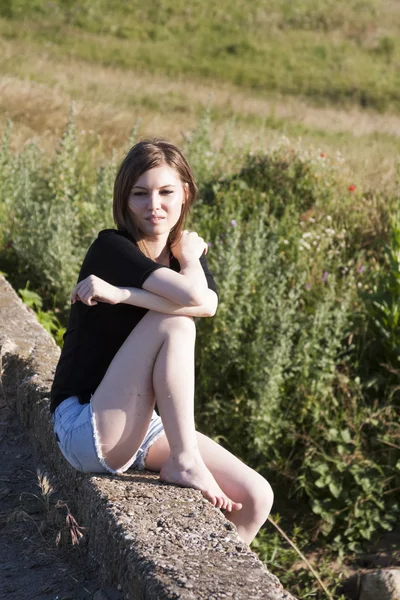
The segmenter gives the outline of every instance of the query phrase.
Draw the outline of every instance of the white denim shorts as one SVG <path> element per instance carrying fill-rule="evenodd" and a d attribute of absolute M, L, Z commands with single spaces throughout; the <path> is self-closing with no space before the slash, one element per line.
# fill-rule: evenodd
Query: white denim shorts
<path fill-rule="evenodd" d="M 109 473 L 118 474 L 130 469 L 145 470 L 145 459 L 150 447 L 164 432 L 163 424 L 159 415 L 154 411 L 144 439 L 140 447 L 132 458 L 122 469 L 117 471 L 110 468 L 105 462 L 101 454 L 91 403 L 80 404 L 77 396 L 71 396 L 63 401 L 56 409 L 53 415 L 54 431 L 60 450 L 68 462 L 77 470 L 87 473 Z"/>

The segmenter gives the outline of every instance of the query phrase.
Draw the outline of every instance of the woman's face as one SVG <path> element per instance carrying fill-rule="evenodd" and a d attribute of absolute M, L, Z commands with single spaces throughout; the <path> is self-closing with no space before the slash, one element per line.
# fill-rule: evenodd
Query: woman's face
<path fill-rule="evenodd" d="M 128 206 L 133 215 L 135 224 L 144 237 L 153 238 L 162 235 L 168 237 L 170 231 L 178 221 L 181 214 L 182 207 L 185 201 L 185 190 L 177 172 L 172 168 L 166 165 L 161 165 L 147 171 L 138 178 L 131 190 L 128 201 Z"/>

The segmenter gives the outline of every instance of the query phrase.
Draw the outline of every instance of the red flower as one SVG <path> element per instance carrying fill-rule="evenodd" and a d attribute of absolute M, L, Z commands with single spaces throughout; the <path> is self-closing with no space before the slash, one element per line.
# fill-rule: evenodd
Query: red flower
<path fill-rule="evenodd" d="M 325 153 L 321 153 L 320 155 L 323 159 L 324 157 L 325 159 L 326 155 Z"/>
<path fill-rule="evenodd" d="M 348 190 L 351 192 L 355 191 L 356 187 L 353 183 L 352 186 L 351 184 L 348 188 Z"/>

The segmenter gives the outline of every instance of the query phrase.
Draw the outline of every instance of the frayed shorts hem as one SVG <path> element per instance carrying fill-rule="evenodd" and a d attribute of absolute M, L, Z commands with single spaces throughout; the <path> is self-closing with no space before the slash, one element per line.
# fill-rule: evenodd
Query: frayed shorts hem
<path fill-rule="evenodd" d="M 92 409 L 91 403 L 81 405 L 77 396 L 71 396 L 65 400 L 56 408 L 53 417 L 55 435 L 60 449 L 65 458 L 73 467 L 82 472 L 89 473 L 108 473 L 116 475 L 126 472 L 129 468 L 139 470 L 145 470 L 145 462 L 149 449 L 164 433 L 164 430 L 160 416 L 154 411 L 144 439 L 140 447 L 132 457 L 121 469 L 115 470 L 108 466 L 102 455 L 100 443 L 97 431 L 95 416 Z"/>

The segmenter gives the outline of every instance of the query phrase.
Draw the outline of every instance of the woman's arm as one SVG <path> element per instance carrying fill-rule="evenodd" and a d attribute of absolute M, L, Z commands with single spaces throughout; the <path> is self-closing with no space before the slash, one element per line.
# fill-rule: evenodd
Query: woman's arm
<path fill-rule="evenodd" d="M 180 261 L 181 269 L 179 273 L 167 268 L 163 269 L 158 269 L 149 275 L 142 285 L 142 289 L 177 304 L 181 306 L 194 307 L 202 306 L 205 302 L 208 291 L 207 281 L 199 259 L 195 259 L 191 261 Z"/>
<path fill-rule="evenodd" d="M 168 314 L 180 315 L 196 317 L 210 317 L 215 315 L 218 304 L 218 299 L 217 295 L 213 290 L 207 289 L 204 295 L 204 299 L 202 304 L 193 306 L 183 306 L 172 301 L 142 289 L 132 288 L 120 288 L 123 298 L 122 303 L 129 304 Z"/>
<path fill-rule="evenodd" d="M 144 282 L 142 288 L 147 291 L 162 297 L 175 303 L 181 306 L 192 307 L 198 307 L 202 306 L 206 303 L 208 295 L 208 287 L 206 278 L 202 267 L 200 263 L 200 258 L 203 253 L 207 251 L 207 246 L 203 239 L 195 232 L 190 232 L 186 230 L 183 231 L 179 240 L 170 248 L 173 254 L 180 264 L 180 274 L 170 269 L 159 269 L 150 274 Z"/>
<path fill-rule="evenodd" d="M 90 306 L 94 306 L 99 302 L 104 302 L 112 304 L 125 303 L 162 313 L 198 317 L 214 316 L 218 303 L 218 297 L 212 290 L 208 289 L 204 295 L 204 302 L 196 306 L 185 306 L 143 289 L 118 287 L 112 285 L 94 275 L 91 275 L 76 285 L 72 293 L 71 298 L 72 303 L 79 300 Z"/>

